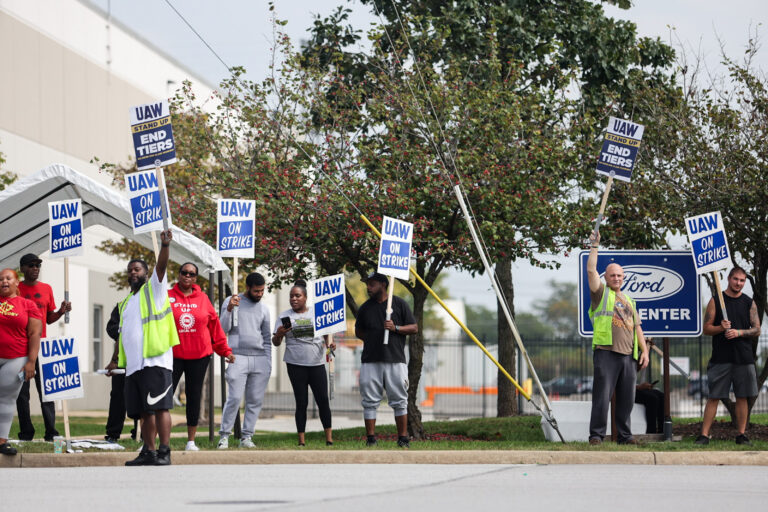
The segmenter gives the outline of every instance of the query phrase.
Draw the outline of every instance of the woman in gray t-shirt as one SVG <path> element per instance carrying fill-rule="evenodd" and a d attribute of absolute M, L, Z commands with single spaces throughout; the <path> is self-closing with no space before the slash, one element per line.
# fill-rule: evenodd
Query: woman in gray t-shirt
<path fill-rule="evenodd" d="M 289 298 L 291 309 L 282 312 L 278 317 L 272 338 L 273 345 L 279 346 L 285 338 L 286 344 L 284 359 L 287 365 L 288 375 L 293 388 L 296 404 L 295 418 L 298 435 L 298 446 L 305 446 L 306 411 L 308 404 L 308 387 L 311 389 L 319 410 L 320 418 L 326 435 L 326 445 L 332 445 L 331 411 L 329 401 L 325 363 L 326 348 L 335 349 L 335 344 L 329 342 L 328 337 L 316 336 L 314 332 L 313 317 L 307 306 L 307 298 L 306 281 L 300 280 L 291 288 Z"/>

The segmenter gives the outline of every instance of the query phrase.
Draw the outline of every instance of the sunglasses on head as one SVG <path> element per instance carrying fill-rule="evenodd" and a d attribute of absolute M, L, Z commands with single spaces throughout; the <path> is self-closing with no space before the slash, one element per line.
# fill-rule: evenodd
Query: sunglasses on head
<path fill-rule="evenodd" d="M 180 271 L 180 275 L 187 277 L 196 277 L 197 275 L 197 273 L 189 271 L 182 271 L 184 270 Z"/>

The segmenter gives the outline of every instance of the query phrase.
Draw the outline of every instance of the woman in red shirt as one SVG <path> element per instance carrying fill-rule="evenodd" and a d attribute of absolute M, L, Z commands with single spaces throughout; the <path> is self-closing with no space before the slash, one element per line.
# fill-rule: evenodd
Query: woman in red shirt
<path fill-rule="evenodd" d="M 174 360 L 173 369 L 173 386 L 175 391 L 182 374 L 185 374 L 186 390 L 186 409 L 188 440 L 185 450 L 198 451 L 195 440 L 199 418 L 203 384 L 206 371 L 213 351 L 231 363 L 235 360 L 216 312 L 207 296 L 196 283 L 199 268 L 193 263 L 188 262 L 181 266 L 177 283 L 168 293 L 180 341 L 179 345 L 173 347 Z"/>
<path fill-rule="evenodd" d="M 40 337 L 42 329 L 42 321 L 36 303 L 17 295 L 19 281 L 16 272 L 10 269 L 3 269 L 0 273 L 0 453 L 6 455 L 14 455 L 18 452 L 7 441 L 14 412 L 16 400 L 23 382 L 32 379 L 35 373 L 35 365 L 40 345 Z"/>

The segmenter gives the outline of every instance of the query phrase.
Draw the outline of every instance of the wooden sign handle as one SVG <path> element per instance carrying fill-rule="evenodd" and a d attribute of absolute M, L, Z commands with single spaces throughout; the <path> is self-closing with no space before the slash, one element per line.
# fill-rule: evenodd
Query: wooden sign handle
<path fill-rule="evenodd" d="M 717 271 L 712 271 L 716 289 L 716 293 L 721 307 L 723 318 L 724 320 L 728 321 L 727 310 L 726 312 L 725 304 L 720 284 L 719 275 Z"/>
<path fill-rule="evenodd" d="M 594 232 L 596 235 L 599 231 L 599 226 L 603 218 L 607 202 L 608 197 L 614 180 L 614 172 L 611 172 L 607 182 L 605 190 L 603 194 L 601 203 L 598 215 L 595 223 Z"/>
<path fill-rule="evenodd" d="M 161 206 L 161 211 L 163 226 L 163 230 L 165 231 L 169 230 L 168 210 L 168 205 L 166 200 L 165 183 L 163 167 L 161 166 L 156 166 L 155 170 L 158 183 L 158 190 L 160 198 Z"/>
<path fill-rule="evenodd" d="M 394 283 L 394 280 L 392 276 L 389 276 L 388 297 L 387 301 L 386 316 L 386 320 L 391 320 Z M 388 345 L 390 330 L 385 330 L 383 345 Z"/>
<path fill-rule="evenodd" d="M 67 303 L 70 301 L 69 292 L 69 257 L 64 257 L 64 299 Z M 65 324 L 69 324 L 70 320 L 70 312 L 66 310 L 65 314 L 64 319 Z"/>
<path fill-rule="evenodd" d="M 233 295 L 238 295 L 238 259 L 236 256 L 233 260 Z M 238 306 L 234 306 L 232 313 L 232 326 L 237 328 L 238 324 Z"/>

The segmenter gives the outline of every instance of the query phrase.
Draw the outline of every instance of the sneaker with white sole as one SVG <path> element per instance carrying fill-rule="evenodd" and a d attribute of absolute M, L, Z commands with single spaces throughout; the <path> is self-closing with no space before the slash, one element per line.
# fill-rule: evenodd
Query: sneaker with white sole
<path fill-rule="evenodd" d="M 255 448 L 255 445 L 251 439 L 252 438 L 242 438 L 240 441 L 239 446 L 242 448 Z"/>
<path fill-rule="evenodd" d="M 227 449 L 229 448 L 228 437 L 229 436 L 222 436 L 217 446 L 217 449 Z"/>
<path fill-rule="evenodd" d="M 188 441 L 185 447 L 185 451 L 199 451 L 199 448 L 196 446 L 195 441 Z"/>

